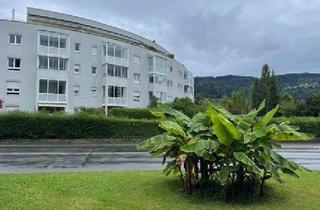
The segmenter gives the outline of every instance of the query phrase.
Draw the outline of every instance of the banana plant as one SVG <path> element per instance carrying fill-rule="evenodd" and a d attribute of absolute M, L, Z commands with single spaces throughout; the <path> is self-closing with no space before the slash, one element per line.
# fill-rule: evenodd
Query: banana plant
<path fill-rule="evenodd" d="M 191 118 L 165 105 L 159 105 L 157 110 L 152 113 L 159 118 L 159 126 L 164 129 L 165 133 L 149 138 L 138 145 L 138 149 L 142 149 L 151 148 L 150 153 L 153 157 L 163 156 L 163 164 L 170 158 L 164 170 L 165 175 L 172 173 L 180 176 L 187 192 L 192 192 L 196 185 L 201 182 L 207 183 L 212 182 L 218 183 L 222 187 L 227 198 L 231 198 L 240 193 L 245 189 L 252 194 L 253 193 L 261 194 L 266 179 L 272 178 L 279 182 L 284 182 L 280 172 L 298 177 L 297 170 L 304 168 L 295 163 L 284 158 L 274 150 L 280 147 L 274 140 L 308 140 L 313 138 L 312 135 L 299 132 L 297 127 L 291 126 L 289 122 L 284 122 L 280 124 L 270 123 L 278 108 L 277 106 L 262 117 L 258 116 L 259 112 L 265 108 L 264 100 L 258 108 L 253 110 L 247 114 L 239 116 L 233 115 L 219 105 L 214 102 L 209 102 L 208 110 L 204 113 L 198 113 L 195 117 Z M 211 185 L 200 185 L 205 187 Z"/>

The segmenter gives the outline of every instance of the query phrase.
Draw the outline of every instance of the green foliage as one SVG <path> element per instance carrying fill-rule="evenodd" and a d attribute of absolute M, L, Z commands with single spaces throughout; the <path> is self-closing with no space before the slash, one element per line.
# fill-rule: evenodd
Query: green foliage
<path fill-rule="evenodd" d="M 221 100 L 220 104 L 229 111 L 234 114 L 242 114 L 247 113 L 250 109 L 251 111 L 251 102 L 250 95 L 247 90 L 243 89 L 238 90 L 240 91 L 236 91 L 232 93 L 231 97 L 226 96 Z"/>
<path fill-rule="evenodd" d="M 0 100 L 0 109 L 4 108 L 3 107 L 4 102 L 1 98 Z"/>
<path fill-rule="evenodd" d="M 314 94 L 306 100 L 306 111 L 308 115 L 315 116 L 320 116 L 320 92 L 317 92 L 319 93 Z"/>
<path fill-rule="evenodd" d="M 88 114 L 86 115 L 100 116 L 104 117 L 106 116 L 105 111 L 106 110 L 102 107 L 98 108 L 86 107 L 80 107 L 80 111 L 77 113 L 81 115 L 84 115 Z"/>
<path fill-rule="evenodd" d="M 318 117 L 291 117 L 287 118 L 283 117 L 281 118 L 275 118 L 273 121 L 277 123 L 290 122 L 290 124 L 291 124 L 300 128 L 303 132 L 310 133 L 314 134 L 317 138 L 320 138 L 320 118 Z"/>
<path fill-rule="evenodd" d="M 282 94 L 280 102 L 280 109 L 279 111 L 282 116 L 290 116 L 295 112 L 296 106 L 294 98 L 288 93 L 287 92 Z"/>
<path fill-rule="evenodd" d="M 156 96 L 152 95 L 150 96 L 149 97 L 149 103 L 148 107 L 151 108 L 156 107 L 158 103 L 158 98 Z"/>
<path fill-rule="evenodd" d="M 269 67 L 266 63 L 262 68 L 261 79 L 255 81 L 253 85 L 251 96 L 251 102 L 253 107 L 256 108 L 258 107 L 260 103 L 264 100 L 266 100 L 266 108 L 262 113 L 262 114 L 272 109 L 275 105 L 279 103 L 280 97 L 279 91 L 277 86 L 277 82 L 273 70 L 271 74 L 271 72 Z"/>
<path fill-rule="evenodd" d="M 197 108 L 195 104 L 190 98 L 186 97 L 184 98 L 175 98 L 172 104 L 171 103 L 172 108 L 173 108 L 184 113 L 185 114 L 190 117 L 194 116 L 197 112 Z"/>
<path fill-rule="evenodd" d="M 280 146 L 273 143 L 273 140 L 310 140 L 314 136 L 307 134 L 298 132 L 298 128 L 294 126 L 290 126 L 288 122 L 275 123 L 272 119 L 278 109 L 278 105 L 262 117 L 257 117 L 259 113 L 265 108 L 265 101 L 263 101 L 258 108 L 253 110 L 247 114 L 239 116 L 231 114 L 215 102 L 210 102 L 208 110 L 204 113 L 199 113 L 192 118 L 190 118 L 182 113 L 164 105 L 158 106 L 159 110 L 153 112 L 160 120 L 159 125 L 167 132 L 150 138 L 142 142 L 138 145 L 138 149 L 143 149 L 150 148 L 151 155 L 155 157 L 159 156 L 163 156 L 165 162 L 167 158 L 171 158 L 164 170 L 165 175 L 172 173 L 180 177 L 184 185 L 186 191 L 190 193 L 197 189 L 214 191 L 215 190 L 223 189 L 227 199 L 232 199 L 236 196 L 243 194 L 255 195 L 262 194 L 264 184 L 267 179 L 272 178 L 279 182 L 284 182 L 280 173 L 288 174 L 297 177 L 296 170 L 302 168 L 297 164 L 284 158 L 273 150 Z M 207 189 L 209 186 L 220 186 L 215 189 Z"/>
<path fill-rule="evenodd" d="M 150 111 L 150 109 L 148 108 L 143 109 L 143 108 L 114 108 L 110 110 L 110 115 L 111 117 L 120 118 L 137 119 L 155 119 L 155 118 Z"/>
<path fill-rule="evenodd" d="M 69 115 L 55 115 L 43 113 L 34 113 L 12 112 L 10 113 L 4 113 L 0 115 L 0 139 L 70 139 L 89 138 L 100 139 L 104 138 L 117 139 L 139 139 L 149 137 L 161 133 L 162 131 L 157 125 L 156 121 L 121 119 L 110 118 L 82 115 L 83 114 Z"/>

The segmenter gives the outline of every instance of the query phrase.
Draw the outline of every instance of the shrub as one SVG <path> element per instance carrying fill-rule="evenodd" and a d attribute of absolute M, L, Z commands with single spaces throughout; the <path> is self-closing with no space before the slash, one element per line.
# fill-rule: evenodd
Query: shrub
<path fill-rule="evenodd" d="M 106 110 L 102 107 L 98 108 L 86 107 L 80 107 L 80 111 L 79 112 L 80 114 L 84 114 L 91 115 L 104 117 L 106 116 L 105 111 Z"/>
<path fill-rule="evenodd" d="M 110 110 L 110 116 L 120 118 L 137 119 L 155 119 L 155 116 L 149 111 L 151 110 L 147 108 L 143 109 L 121 108 L 114 108 Z"/>
<path fill-rule="evenodd" d="M 277 111 L 278 106 L 260 118 L 256 116 L 265 108 L 264 101 L 257 110 L 255 109 L 247 114 L 240 116 L 233 115 L 217 104 L 211 103 L 206 113 L 199 113 L 192 119 L 180 112 L 163 105 L 159 106 L 159 110 L 152 113 L 161 118 L 159 124 L 166 132 L 148 139 L 138 145 L 138 149 L 151 148 L 150 154 L 155 157 L 158 156 L 163 156 L 163 164 L 168 157 L 170 160 L 163 171 L 166 175 L 173 173 L 181 178 L 186 191 L 190 193 L 199 188 L 203 192 L 223 189 L 226 199 L 232 199 L 236 196 L 243 194 L 248 195 L 261 195 L 264 186 L 265 180 L 272 178 L 281 183 L 284 181 L 280 175 L 283 173 L 298 177 L 295 171 L 301 167 L 297 164 L 282 157 L 273 149 L 281 147 L 271 141 L 273 140 L 284 140 L 288 139 L 295 140 L 309 140 L 313 136 L 303 133 L 299 133 L 296 128 L 286 123 L 277 124 L 269 122 Z"/>
<path fill-rule="evenodd" d="M 172 108 L 182 112 L 186 115 L 190 117 L 194 116 L 197 112 L 197 108 L 194 102 L 189 98 L 185 97 L 186 98 L 175 98 L 172 104 L 171 103 Z"/>
<path fill-rule="evenodd" d="M 34 113 L 12 112 L 0 115 L 0 139 L 70 139 L 89 138 L 100 139 L 104 138 L 121 139 L 139 139 L 149 137 L 161 133 L 161 130 L 155 121 L 122 119 L 106 118 L 90 116 L 76 115 L 53 115 L 41 113 Z"/>
<path fill-rule="evenodd" d="M 291 124 L 299 127 L 301 131 L 314 134 L 317 138 L 320 138 L 320 117 L 290 117 L 288 118 L 278 118 L 274 119 L 274 122 L 281 123 L 279 122 L 284 122 L 288 121 Z"/>

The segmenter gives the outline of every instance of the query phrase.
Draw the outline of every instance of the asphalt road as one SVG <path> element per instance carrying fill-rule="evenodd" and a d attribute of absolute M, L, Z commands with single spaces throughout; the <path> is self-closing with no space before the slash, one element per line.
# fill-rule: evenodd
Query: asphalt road
<path fill-rule="evenodd" d="M 81 144 L 77 145 L 0 145 L 0 173 L 22 173 L 43 172 L 82 171 L 122 170 L 151 170 L 164 168 L 161 164 L 162 158 L 150 158 L 147 152 L 137 152 L 134 145 L 124 145 L 118 144 L 114 145 L 106 144 L 100 145 L 94 144 L 86 145 Z M 282 149 L 278 152 L 282 155 L 310 169 L 320 170 L 320 144 L 284 144 Z"/>

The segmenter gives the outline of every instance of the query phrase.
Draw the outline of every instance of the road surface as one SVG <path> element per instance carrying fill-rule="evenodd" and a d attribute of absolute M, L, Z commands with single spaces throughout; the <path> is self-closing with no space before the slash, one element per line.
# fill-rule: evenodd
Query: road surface
<path fill-rule="evenodd" d="M 118 144 L 114 145 L 106 144 L 101 145 L 93 144 L 80 144 L 78 145 L 0 145 L 0 173 L 22 173 L 43 172 L 82 171 L 122 170 L 157 170 L 163 168 L 161 164 L 162 158 L 150 158 L 147 152 L 137 152 L 134 145 L 124 145 Z M 282 155 L 310 169 L 320 170 L 320 144 L 284 144 L 282 149 L 278 152 Z"/>

